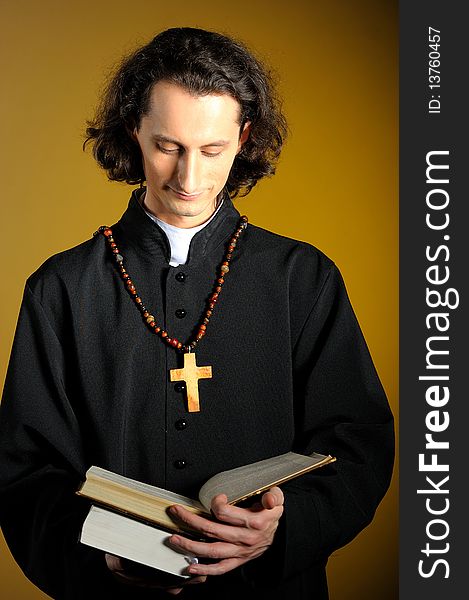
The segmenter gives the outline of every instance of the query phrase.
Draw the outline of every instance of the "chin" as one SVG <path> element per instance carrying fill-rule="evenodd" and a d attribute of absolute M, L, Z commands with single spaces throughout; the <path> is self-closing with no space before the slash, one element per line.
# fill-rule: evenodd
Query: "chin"
<path fill-rule="evenodd" d="M 184 206 L 179 205 L 175 207 L 172 212 L 176 215 L 183 217 L 194 217 L 199 215 L 203 213 L 206 207 Z"/>
<path fill-rule="evenodd" d="M 208 210 L 211 210 L 212 205 L 212 201 L 203 200 L 198 198 L 197 200 L 180 200 L 175 203 L 172 203 L 173 209 L 175 213 L 181 216 L 197 216 L 202 214 Z"/>

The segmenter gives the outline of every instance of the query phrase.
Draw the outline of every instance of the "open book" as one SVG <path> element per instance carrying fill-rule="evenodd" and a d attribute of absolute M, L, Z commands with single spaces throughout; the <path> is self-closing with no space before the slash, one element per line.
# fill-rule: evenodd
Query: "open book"
<path fill-rule="evenodd" d="M 169 545 L 169 533 L 175 531 L 201 538 L 200 534 L 175 522 L 168 513 L 168 508 L 177 503 L 194 512 L 212 518 L 210 511 L 211 498 L 220 493 L 226 494 L 230 504 L 236 504 L 268 489 L 335 461 L 333 457 L 315 453 L 310 456 L 288 453 L 219 473 L 212 477 L 200 488 L 197 500 L 160 488 L 134 480 L 95 466 L 89 468 L 77 494 L 91 499 L 93 503 L 84 522 L 80 536 L 81 543 L 132 561 L 131 565 L 159 570 L 159 577 L 187 578 L 187 566 L 198 559 L 190 553 L 178 551 Z"/>
<path fill-rule="evenodd" d="M 210 478 L 200 489 L 197 500 L 154 486 L 128 478 L 95 466 L 88 468 L 85 480 L 77 491 L 79 495 L 88 497 L 93 503 L 169 531 L 192 532 L 183 525 L 175 522 L 168 513 L 168 507 L 178 504 L 195 513 L 210 517 L 210 505 L 213 497 L 221 493 L 227 495 L 229 504 L 236 504 L 268 489 L 335 461 L 335 457 L 314 453 L 309 456 L 289 452 L 284 454 L 219 473 Z"/>

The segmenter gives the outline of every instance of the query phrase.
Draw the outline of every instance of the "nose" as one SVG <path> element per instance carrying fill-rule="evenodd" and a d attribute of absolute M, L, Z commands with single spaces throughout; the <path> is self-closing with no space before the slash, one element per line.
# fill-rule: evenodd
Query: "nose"
<path fill-rule="evenodd" d="M 196 153 L 186 152 L 179 158 L 178 165 L 177 179 L 180 191 L 186 194 L 194 194 L 201 191 L 201 171 L 202 167 Z"/>

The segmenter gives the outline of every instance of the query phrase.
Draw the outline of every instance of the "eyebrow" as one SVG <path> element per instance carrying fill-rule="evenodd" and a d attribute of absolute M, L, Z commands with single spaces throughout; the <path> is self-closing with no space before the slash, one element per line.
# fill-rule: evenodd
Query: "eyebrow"
<path fill-rule="evenodd" d="M 155 134 L 151 137 L 154 141 L 170 143 L 180 146 L 183 146 L 183 144 L 177 140 L 171 138 L 167 136 L 159 134 Z M 203 145 L 202 148 L 209 147 L 222 147 L 228 145 L 230 141 L 221 139 Z"/>

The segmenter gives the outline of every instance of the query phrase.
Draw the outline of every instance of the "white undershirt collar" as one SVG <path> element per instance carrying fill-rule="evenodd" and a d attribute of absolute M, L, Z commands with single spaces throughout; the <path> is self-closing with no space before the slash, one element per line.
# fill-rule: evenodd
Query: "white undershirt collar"
<path fill-rule="evenodd" d="M 163 229 L 167 236 L 170 243 L 171 253 L 169 264 L 174 267 L 186 263 L 190 245 L 192 239 L 195 234 L 208 225 L 220 209 L 223 203 L 223 198 L 219 205 L 211 217 L 205 222 L 197 226 L 189 228 L 180 228 L 169 224 L 163 221 L 148 211 L 146 209 L 142 200 L 142 206 L 149 217 Z"/>

